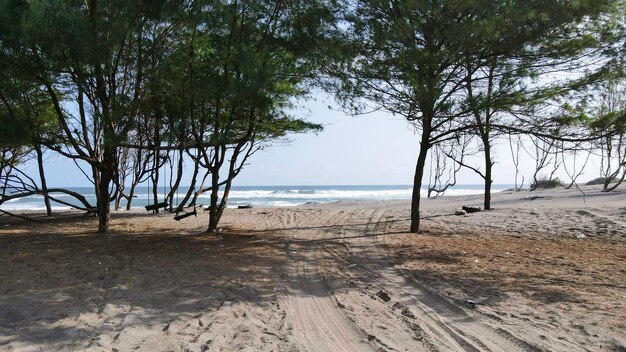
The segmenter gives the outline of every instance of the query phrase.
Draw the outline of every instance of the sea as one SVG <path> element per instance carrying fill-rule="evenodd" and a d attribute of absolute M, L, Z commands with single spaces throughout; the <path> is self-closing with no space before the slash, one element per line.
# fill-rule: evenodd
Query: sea
<path fill-rule="evenodd" d="M 235 207 L 243 205 L 281 207 L 302 205 L 308 203 L 354 202 L 386 200 L 409 200 L 412 192 L 412 185 L 362 185 L 312 186 L 232 186 L 228 202 L 228 207 Z M 30 196 L 6 202 L 0 206 L 0 208 L 8 211 L 15 210 L 41 210 L 45 209 L 42 196 Z M 443 196 L 453 196 L 482 194 L 484 186 L 479 184 L 469 185 L 457 185 L 448 189 Z M 132 208 L 141 208 L 154 202 L 150 187 L 137 187 L 136 196 L 132 203 Z M 90 187 L 72 187 L 67 189 L 80 193 L 92 204 L 96 204 L 94 190 Z M 495 184 L 491 187 L 493 194 L 513 187 L 513 185 L 505 184 Z M 209 194 L 206 193 L 199 196 L 197 205 L 209 205 Z M 53 196 L 73 204 L 77 203 L 71 196 L 63 194 L 56 194 Z M 174 201 L 175 205 L 184 198 L 185 186 L 175 197 Z M 53 203 L 53 209 L 63 210 L 70 208 L 65 205 Z M 421 191 L 422 197 L 427 197 L 427 189 L 425 186 Z M 160 193 L 159 200 L 163 202 L 164 194 Z M 125 207 L 125 200 L 122 200 L 122 206 Z"/>

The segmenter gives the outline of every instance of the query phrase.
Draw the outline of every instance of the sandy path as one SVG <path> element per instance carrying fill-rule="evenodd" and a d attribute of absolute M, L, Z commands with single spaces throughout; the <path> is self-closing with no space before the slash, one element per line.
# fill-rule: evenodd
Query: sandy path
<path fill-rule="evenodd" d="M 320 274 L 320 268 L 317 264 L 321 258 L 320 253 L 324 245 L 308 242 L 292 246 L 286 246 L 287 253 L 290 263 L 290 278 L 285 300 L 285 307 L 287 314 L 287 322 L 291 324 L 293 333 L 292 338 L 299 350 L 308 351 L 369 351 L 373 350 L 371 346 L 364 342 L 365 338 L 339 309 L 326 283 Z M 298 244 L 303 240 L 318 239 L 322 240 L 326 237 L 326 233 L 313 228 L 302 231 L 297 231 L 289 237 Z M 347 216 L 337 213 L 321 223 L 321 228 L 335 225 L 344 221 Z M 287 221 L 282 225 L 288 228 L 293 226 L 297 228 L 300 224 L 294 221 L 293 217 L 289 216 Z"/>
<path fill-rule="evenodd" d="M 402 339 L 393 341 L 393 344 L 386 344 L 385 347 L 396 350 L 435 350 L 458 351 L 526 351 L 539 350 L 535 346 L 515 337 L 504 329 L 495 329 L 471 317 L 463 310 L 428 289 L 415 280 L 394 269 L 388 261 L 384 259 L 353 267 L 352 271 L 357 273 L 356 277 L 366 277 L 369 282 L 392 294 L 394 301 L 404 308 L 404 321 L 419 339 Z M 342 233 L 345 239 L 355 238 L 355 241 L 344 239 L 353 257 L 371 257 L 371 253 L 362 253 L 358 251 L 376 250 L 378 258 L 385 258 L 386 254 L 380 249 L 380 234 L 385 232 L 386 209 L 374 209 L 364 210 L 360 217 L 368 219 L 365 226 L 354 227 Z M 349 224 L 354 222 L 355 212 L 342 221 Z M 337 259 L 342 261 L 342 254 L 335 252 Z"/>
<path fill-rule="evenodd" d="M 414 279 L 397 272 L 382 271 L 383 275 L 375 280 L 385 283 L 402 297 L 400 301 L 417 311 L 418 320 L 422 329 L 429 332 L 428 338 L 432 339 L 433 343 L 451 350 L 480 351 L 521 351 L 532 350 L 532 345 L 517 339 L 504 330 L 495 330 L 488 326 L 477 321 L 468 315 L 462 309 L 430 291 Z M 372 221 L 373 231 L 366 230 L 366 234 L 373 235 L 385 231 L 379 227 L 385 211 L 381 211 L 377 219 Z M 380 252 L 380 237 L 374 236 L 372 246 Z"/>
<path fill-rule="evenodd" d="M 427 288 L 412 277 L 396 270 L 394 271 L 382 271 L 383 275 L 375 280 L 385 283 L 401 295 L 400 301 L 417 311 L 417 320 L 422 328 L 429 333 L 427 338 L 432 339 L 434 344 L 449 350 L 480 351 L 528 351 L 539 350 L 535 346 L 514 336 L 509 332 L 501 328 L 495 329 L 488 325 L 478 321 L 469 315 L 462 309 Z M 369 235 L 375 235 L 385 231 L 380 228 L 381 220 L 385 212 L 383 211 L 374 222 L 374 231 L 365 231 Z M 378 251 L 382 251 L 381 246 L 381 237 L 373 236 L 371 245 Z M 370 271 L 373 276 L 375 272 Z"/>
<path fill-rule="evenodd" d="M 323 217 L 297 219 L 298 212 L 286 211 L 274 225 L 285 230 L 292 241 L 285 246 L 290 264 L 288 272 L 289 286 L 283 297 L 290 339 L 299 350 L 310 351 L 366 351 L 381 347 L 387 350 L 408 351 L 520 351 L 539 350 L 535 346 L 516 337 L 504 329 L 492 327 L 471 317 L 463 310 L 394 268 L 380 246 L 381 234 L 386 231 L 387 209 L 375 207 L 361 209 L 338 209 L 323 213 Z M 366 307 L 367 314 L 349 319 L 322 274 L 331 270 L 336 277 L 349 277 L 360 282 L 392 293 L 394 302 L 403 308 L 400 318 L 406 328 L 385 338 L 368 329 L 368 318 L 374 316 L 377 324 L 397 325 L 397 317 L 388 312 L 389 308 L 383 304 L 372 304 L 370 297 L 361 298 L 350 296 L 350 303 Z M 355 266 L 350 265 L 352 258 L 376 258 L 368 262 Z M 338 239 L 342 246 L 335 245 Z"/>

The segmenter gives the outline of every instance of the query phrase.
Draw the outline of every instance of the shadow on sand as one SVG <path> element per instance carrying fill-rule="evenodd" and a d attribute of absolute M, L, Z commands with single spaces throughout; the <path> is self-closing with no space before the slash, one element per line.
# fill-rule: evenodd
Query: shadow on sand
<path fill-rule="evenodd" d="M 166 325 L 176 317 L 216 310 L 226 302 L 245 302 L 261 307 L 268 307 L 276 301 L 276 290 L 285 288 L 288 294 L 331 295 L 330 291 L 306 291 L 307 286 L 296 285 L 294 280 L 321 280 L 315 272 L 311 277 L 293 277 L 293 266 L 311 260 L 315 266 L 332 265 L 345 268 L 346 262 L 359 264 L 357 269 L 351 270 L 352 280 L 346 283 L 335 269 L 324 273 L 323 279 L 335 282 L 334 290 L 355 290 L 382 274 L 399 274 L 395 266 L 417 261 L 436 263 L 459 263 L 458 255 L 442 251 L 416 255 L 390 256 L 373 242 L 363 240 L 398 235 L 403 232 L 377 232 L 366 229 L 370 224 L 363 222 L 313 227 L 292 227 L 242 233 L 231 230 L 221 234 L 205 234 L 201 230 L 180 235 L 165 228 L 146 233 L 134 232 L 102 235 L 92 232 L 93 219 L 71 213 L 35 224 L 13 219 L 0 221 L 0 227 L 9 224 L 17 232 L 0 234 L 0 265 L 3 269 L 0 273 L 0 346 L 16 341 L 50 344 L 71 340 L 88 340 L 98 333 L 119 329 L 132 316 L 133 324 Z M 477 277 L 414 270 L 405 273 L 404 288 L 411 291 L 422 277 L 431 281 L 443 278 L 449 285 L 478 288 L 494 301 L 505 296 L 502 279 L 496 274 Z M 534 297 L 539 302 L 575 301 L 577 297 L 560 294 L 550 288 Z M 318 238 L 294 239 L 291 234 L 312 229 L 325 235 Z M 145 214 L 116 214 L 116 219 L 130 221 Z M 76 234 L 63 234 L 63 226 L 87 229 Z M 312 257 L 307 254 L 323 248 L 323 256 Z M 376 225 L 404 222 L 408 219 L 382 221 Z"/>

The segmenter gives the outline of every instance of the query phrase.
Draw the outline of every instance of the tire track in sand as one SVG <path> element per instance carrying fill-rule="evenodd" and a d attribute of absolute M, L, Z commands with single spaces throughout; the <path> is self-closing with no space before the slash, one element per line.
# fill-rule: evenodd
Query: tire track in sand
<path fill-rule="evenodd" d="M 351 233 L 346 233 L 343 237 L 355 237 L 357 243 L 347 241 L 353 256 L 359 256 L 358 249 L 369 248 L 378 254 L 379 259 L 367 267 L 361 266 L 356 268 L 360 273 L 369 278 L 370 282 L 391 293 L 394 299 L 406 306 L 415 310 L 416 322 L 426 336 L 422 336 L 431 342 L 430 346 L 436 346 L 445 350 L 470 351 L 536 351 L 540 349 L 514 336 L 505 330 L 500 328 L 496 329 L 475 319 L 467 314 L 464 310 L 423 286 L 416 279 L 399 271 L 386 259 L 387 255 L 380 247 L 381 241 L 379 236 L 374 236 L 384 233 L 386 225 L 383 220 L 385 213 L 384 209 L 372 209 L 370 219 L 361 234 L 358 230 Z M 347 263 L 345 259 L 336 254 L 338 259 Z"/>
<path fill-rule="evenodd" d="M 285 217 L 282 226 L 298 228 L 290 231 L 290 241 L 286 246 L 287 255 L 289 259 L 288 278 L 288 288 L 284 294 L 284 307 L 287 313 L 288 334 L 293 343 L 301 350 L 314 352 L 319 351 L 373 351 L 372 346 L 366 342 L 365 337 L 342 312 L 338 307 L 334 298 L 318 269 L 318 265 L 323 259 L 321 255 L 322 243 L 308 240 L 323 240 L 328 234 L 328 229 L 333 227 L 344 221 L 349 214 L 338 212 L 321 222 L 325 225 L 308 227 L 302 226 L 307 224 L 295 223 L 296 216 Z M 315 219 L 318 225 L 319 219 Z"/>

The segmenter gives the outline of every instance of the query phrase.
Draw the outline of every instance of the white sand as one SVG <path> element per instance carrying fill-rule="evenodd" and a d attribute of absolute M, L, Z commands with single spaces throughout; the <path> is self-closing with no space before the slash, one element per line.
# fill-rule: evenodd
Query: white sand
<path fill-rule="evenodd" d="M 95 235 L 95 221 L 71 213 L 39 225 L 0 217 L 0 351 L 135 351 L 432 351 L 620 351 L 626 349 L 626 194 L 623 190 L 607 194 L 585 187 L 586 199 L 576 189 L 531 192 L 505 192 L 494 195 L 494 210 L 462 216 L 452 215 L 461 205 L 482 205 L 481 196 L 424 199 L 423 233 L 407 235 L 409 202 L 401 201 L 312 205 L 290 208 L 227 209 L 223 223 L 225 230 L 219 235 L 205 235 L 206 215 L 174 222 L 171 215 L 114 214 L 113 235 Z M 478 302 L 474 309 L 463 302 L 468 299 Z"/>

